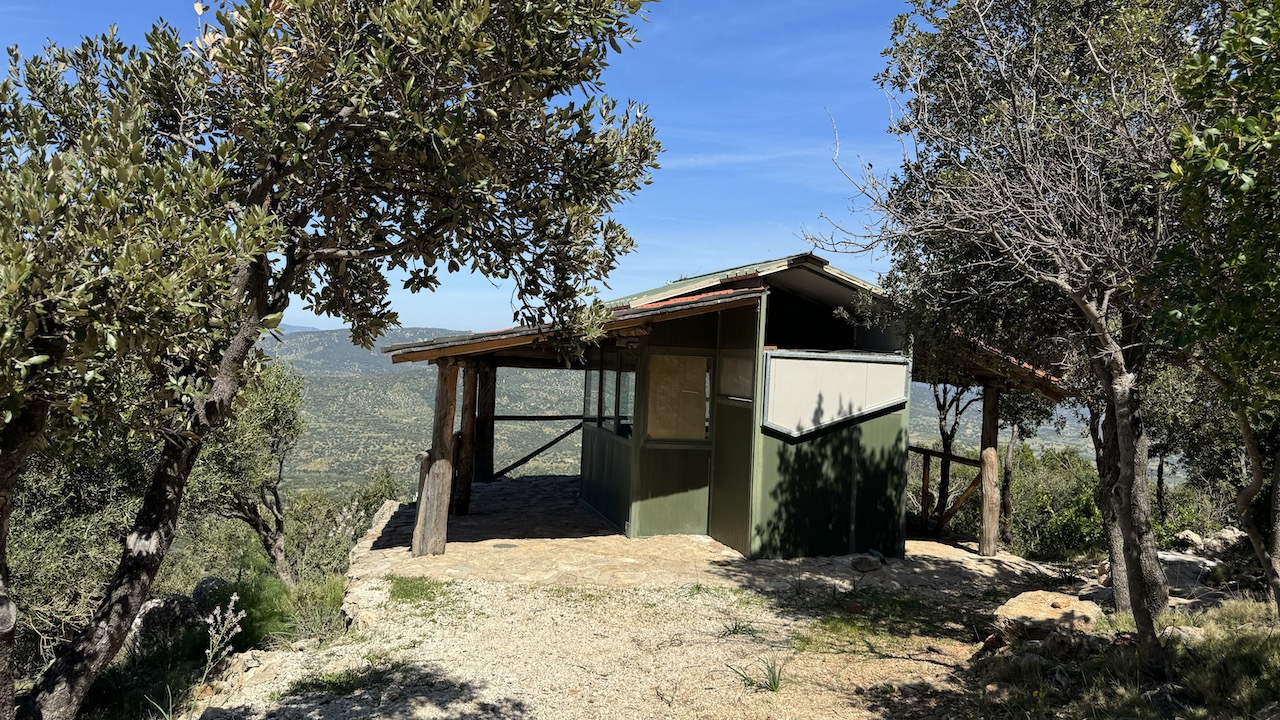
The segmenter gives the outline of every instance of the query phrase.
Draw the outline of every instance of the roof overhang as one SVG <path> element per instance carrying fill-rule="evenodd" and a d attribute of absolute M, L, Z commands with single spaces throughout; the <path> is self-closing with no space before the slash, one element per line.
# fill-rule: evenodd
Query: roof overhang
<path fill-rule="evenodd" d="M 490 332 L 441 337 L 426 341 L 401 343 L 383 347 L 382 352 L 390 355 L 393 363 L 435 361 L 445 358 L 460 358 L 521 350 L 524 357 L 533 354 L 547 358 L 556 358 L 558 350 L 547 342 L 554 335 L 551 327 L 545 325 L 536 327 L 520 327 Z M 654 323 L 754 305 L 767 290 L 758 284 L 754 286 L 721 289 L 692 295 L 654 301 L 639 306 L 613 309 L 611 318 L 604 324 L 603 331 L 610 335 L 623 335 Z"/>

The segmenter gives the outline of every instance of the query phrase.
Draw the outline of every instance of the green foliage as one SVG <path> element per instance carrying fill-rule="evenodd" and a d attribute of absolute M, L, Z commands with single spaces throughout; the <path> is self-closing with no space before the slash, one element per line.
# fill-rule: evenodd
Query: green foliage
<path fill-rule="evenodd" d="M 243 385 L 232 406 L 230 417 L 211 432 L 192 472 L 188 511 L 199 513 L 215 512 L 234 517 L 247 513 L 274 489 L 278 489 L 286 458 L 296 444 L 303 431 L 301 412 L 303 379 L 300 375 L 285 365 L 273 362 L 257 368 L 243 380 Z M 269 518 L 269 509 L 265 508 L 257 512 Z"/>
<path fill-rule="evenodd" d="M 760 659 L 761 671 L 758 677 L 745 667 L 728 666 L 731 671 L 741 680 L 745 688 L 771 692 L 778 692 L 782 686 L 785 663 L 780 663 L 775 656 Z"/>
<path fill-rule="evenodd" d="M 238 653 L 256 647 L 264 647 L 273 639 L 294 637 L 294 603 L 290 590 L 278 577 L 268 572 L 257 572 L 245 575 L 230 584 L 225 593 L 226 599 L 219 598 L 219 605 L 225 606 L 233 593 L 239 597 L 237 607 L 246 614 L 240 623 L 241 631 L 232 638 L 232 645 Z"/>
<path fill-rule="evenodd" d="M 1189 529 L 1205 538 L 1220 530 L 1230 521 L 1232 514 L 1230 501 L 1214 495 L 1200 486 L 1192 484 L 1182 484 L 1167 490 L 1166 499 L 1167 517 L 1156 522 L 1154 528 L 1158 544 L 1162 547 L 1174 547 L 1176 534 Z"/>
<path fill-rule="evenodd" d="M 723 627 L 719 634 L 719 638 L 742 635 L 754 637 L 760 633 L 751 622 L 735 618 L 724 623 Z"/>
<path fill-rule="evenodd" d="M 1198 121 L 1179 129 L 1173 136 L 1175 155 L 1168 178 L 1185 203 L 1184 222 L 1193 242 L 1166 259 L 1165 273 L 1172 278 L 1168 319 L 1177 339 L 1189 347 L 1224 379 L 1230 395 L 1274 421 L 1275 399 L 1280 392 L 1280 231 L 1280 172 L 1275 161 L 1275 144 L 1280 141 L 1280 58 L 1280 21 L 1274 1 L 1250 0 L 1243 3 L 1219 38 L 1217 47 L 1190 60 L 1181 79 L 1183 92 Z"/>
<path fill-rule="evenodd" d="M 383 658 L 367 658 L 368 665 L 360 668 L 350 668 L 340 671 L 311 673 L 291 682 L 287 688 L 280 694 L 279 698 L 307 695 L 332 696 L 341 697 L 353 694 L 365 688 L 386 683 L 390 675 L 396 671 L 402 664 L 394 661 L 388 661 Z"/>
<path fill-rule="evenodd" d="M 387 578 L 389 585 L 389 597 L 392 601 L 404 603 L 433 603 L 439 600 L 449 586 L 449 582 L 422 577 L 409 577 L 392 575 Z"/>
<path fill-rule="evenodd" d="M 292 616 L 292 631 L 295 636 L 309 638 L 326 638 L 336 636 L 345 630 L 346 618 L 342 611 L 346 581 L 342 575 L 334 574 L 317 581 L 301 583 L 293 592 L 291 612 Z"/>
<path fill-rule="evenodd" d="M 19 674 L 30 673 L 47 663 L 53 644 L 86 619 L 98 602 L 103 584 L 119 556 L 119 542 L 137 507 L 137 480 L 149 467 L 148 449 L 126 443 L 107 442 L 83 449 L 86 458 L 70 462 L 44 452 L 34 457 L 21 477 L 25 491 L 16 496 L 9 549 L 14 597 L 19 609 L 17 666 Z"/>
<path fill-rule="evenodd" d="M 1039 456 L 1025 445 L 1019 448 L 1015 458 L 1015 477 L 1012 488 L 1014 511 L 1012 521 L 1013 541 L 1012 552 L 1029 557 L 1044 559 L 1065 559 L 1104 550 L 1101 519 L 1095 499 L 1098 478 L 1095 466 L 1076 449 L 1045 449 Z"/>
<path fill-rule="evenodd" d="M 173 68 L 158 67 L 153 56 L 134 54 L 110 34 L 69 49 L 52 47 L 43 55 L 24 60 L 12 55 L 9 77 L 0 83 L 0 287 L 0 328 L 0 427 L 45 402 L 76 421 L 59 424 L 64 433 L 82 432 L 97 419 L 153 426 L 167 418 L 169 408 L 186 405 L 209 388 L 202 378 L 229 325 L 240 313 L 240 304 L 212 305 L 209 298 L 225 295 L 240 262 L 273 248 L 275 237 L 259 212 L 242 214 L 236 223 L 228 223 L 227 177 L 222 163 L 232 154 L 231 143 L 216 139 L 195 157 L 154 132 L 150 87 Z M 130 386 L 139 368 L 143 373 L 147 412 L 134 412 L 139 397 Z"/>

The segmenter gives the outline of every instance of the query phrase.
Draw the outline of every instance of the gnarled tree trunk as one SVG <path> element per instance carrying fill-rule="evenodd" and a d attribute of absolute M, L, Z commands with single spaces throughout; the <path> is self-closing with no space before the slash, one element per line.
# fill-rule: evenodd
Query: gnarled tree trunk
<path fill-rule="evenodd" d="M 1167 582 L 1159 562 L 1151 520 L 1151 505 L 1147 471 L 1148 455 L 1147 438 L 1142 423 L 1136 376 L 1126 361 L 1120 346 L 1112 345 L 1094 362 L 1106 396 L 1107 414 L 1103 424 L 1104 444 L 1116 452 L 1107 458 L 1115 469 L 1115 482 L 1109 490 L 1123 544 L 1124 568 L 1130 593 L 1131 607 L 1147 674 L 1156 678 L 1167 672 L 1165 651 L 1156 634 L 1154 619 L 1167 609 L 1168 596 Z M 1113 566 L 1113 579 L 1119 569 Z"/>
<path fill-rule="evenodd" d="M 237 283 L 254 307 L 222 354 L 209 394 L 177 422 L 182 423 L 165 437 L 161 455 L 124 544 L 121 558 L 104 597 L 85 627 L 56 648 L 53 662 L 41 673 L 20 709 L 20 717 L 36 720 L 74 720 L 90 688 L 122 646 L 176 534 L 182 499 L 191 471 L 208 432 L 223 419 L 240 387 L 240 372 L 257 342 L 262 317 L 272 310 L 266 310 L 266 286 L 269 270 L 264 259 L 244 268 Z"/>
<path fill-rule="evenodd" d="M 1278 606 L 1276 611 L 1280 612 L 1280 486 L 1280 455 L 1276 458 L 1273 467 L 1271 509 L 1273 527 L 1269 544 L 1253 519 L 1253 502 L 1266 485 L 1267 475 L 1263 460 L 1262 449 L 1253 425 L 1244 409 L 1238 406 L 1234 408 L 1244 442 L 1249 471 L 1249 482 L 1237 492 L 1236 509 L 1242 528 L 1247 534 L 1264 574 L 1270 599 Z"/>
<path fill-rule="evenodd" d="M 1089 404 L 1089 428 L 1095 451 L 1096 466 L 1099 474 L 1099 484 L 1094 497 L 1102 519 L 1103 530 L 1107 545 L 1114 602 L 1118 612 L 1131 613 L 1132 606 L 1127 575 L 1125 571 L 1124 538 L 1117 515 L 1114 489 L 1117 482 L 1115 463 L 1108 458 L 1115 457 L 1116 449 L 1108 446 L 1108 439 L 1113 438 L 1114 434 L 1104 434 L 1102 430 L 1105 412 L 1094 403 Z"/>

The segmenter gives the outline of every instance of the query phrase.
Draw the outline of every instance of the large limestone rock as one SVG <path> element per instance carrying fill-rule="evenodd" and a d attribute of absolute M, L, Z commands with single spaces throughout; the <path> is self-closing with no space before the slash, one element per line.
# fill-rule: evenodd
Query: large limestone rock
<path fill-rule="evenodd" d="M 1051 633 L 1058 631 L 1086 633 L 1092 631 L 1102 613 L 1101 608 L 1094 602 L 1077 599 L 1065 594 L 1047 591 L 1030 591 L 1014 597 L 998 608 L 995 614 L 995 625 L 997 630 L 1007 641 L 1044 639 Z"/>
<path fill-rule="evenodd" d="M 1205 540 L 1198 534 L 1193 531 L 1188 529 L 1177 533 L 1174 538 L 1178 546 L 1191 552 L 1202 552 Z"/>
<path fill-rule="evenodd" d="M 206 576 L 197 582 L 192 592 L 191 597 L 201 615 L 210 613 L 217 607 L 226 603 L 231 593 L 231 583 L 223 578 L 215 576 Z"/>
<path fill-rule="evenodd" d="M 136 656 L 143 657 L 163 651 L 180 640 L 186 633 L 199 627 L 201 622 L 197 606 L 191 598 L 183 595 L 171 595 L 146 601 L 141 607 L 132 625 L 126 644 Z"/>
<path fill-rule="evenodd" d="M 1250 551 L 1247 533 L 1240 529 L 1233 526 L 1229 526 L 1205 539 L 1202 552 L 1210 558 L 1223 559 L 1233 555 L 1245 555 Z"/>

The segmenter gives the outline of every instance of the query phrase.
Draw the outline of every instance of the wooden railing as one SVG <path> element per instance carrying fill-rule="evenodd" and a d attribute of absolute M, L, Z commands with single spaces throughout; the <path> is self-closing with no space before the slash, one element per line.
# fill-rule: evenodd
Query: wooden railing
<path fill-rule="evenodd" d="M 979 487 L 982 480 L 982 461 L 927 448 L 911 445 L 908 450 L 922 456 L 922 488 L 921 492 L 922 512 L 926 527 L 931 505 L 929 490 L 932 459 L 937 458 L 944 467 L 952 463 L 978 468 L 979 472 L 957 499 L 953 505 L 945 511 L 936 527 L 932 528 L 933 533 L 940 532 Z"/>

